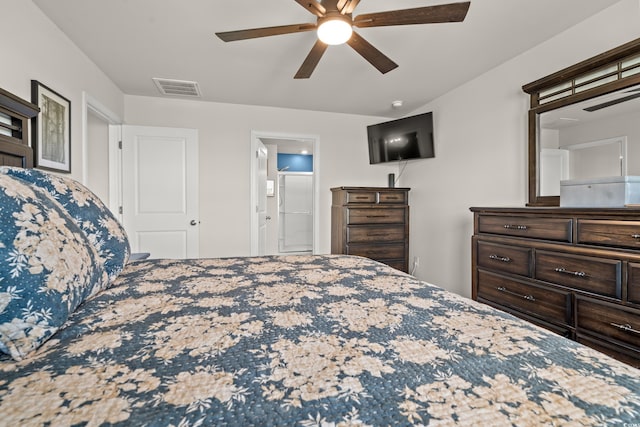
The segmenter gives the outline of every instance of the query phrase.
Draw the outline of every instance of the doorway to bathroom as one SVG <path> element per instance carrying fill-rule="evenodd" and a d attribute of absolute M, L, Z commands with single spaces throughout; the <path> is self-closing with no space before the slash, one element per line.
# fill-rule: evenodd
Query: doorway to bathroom
<path fill-rule="evenodd" d="M 277 253 L 282 254 L 296 252 L 312 252 L 313 246 L 313 171 L 298 172 L 294 171 L 289 172 L 286 165 L 279 168 L 277 176 L 278 191 L 277 200 L 278 205 L 277 238 L 278 244 Z M 274 247 L 271 252 L 276 252 Z"/>
<path fill-rule="evenodd" d="M 252 255 L 268 255 L 310 253 L 317 253 L 318 235 L 318 153 L 318 137 L 312 136 L 253 133 L 253 146 L 264 145 L 267 151 L 266 183 L 262 183 L 258 178 L 254 184 L 254 206 L 266 206 L 265 227 L 260 227 L 260 221 L 252 227 Z M 264 175 L 256 170 L 254 176 Z M 259 191 L 266 184 L 266 191 Z M 267 200 L 259 200 L 262 196 Z"/>

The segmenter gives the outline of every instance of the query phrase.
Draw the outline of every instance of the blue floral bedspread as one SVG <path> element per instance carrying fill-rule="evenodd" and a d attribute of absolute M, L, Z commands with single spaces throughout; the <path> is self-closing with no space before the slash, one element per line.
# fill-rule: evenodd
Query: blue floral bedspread
<path fill-rule="evenodd" d="M 638 425 L 640 421 L 640 371 L 491 308 L 450 293 L 365 258 L 341 256 L 272 257 L 183 260 L 154 260 L 129 263 L 114 285 L 80 306 L 64 327 L 28 359 L 19 362 L 0 356 L 0 424 L 10 426 L 41 425 L 213 426 L 460 425 Z"/>

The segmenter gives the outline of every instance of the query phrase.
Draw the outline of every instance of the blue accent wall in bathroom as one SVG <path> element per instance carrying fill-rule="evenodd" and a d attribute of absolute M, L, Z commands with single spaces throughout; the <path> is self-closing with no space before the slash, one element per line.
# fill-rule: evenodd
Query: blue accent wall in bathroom
<path fill-rule="evenodd" d="M 313 172 L 313 155 L 292 154 L 288 154 L 280 153 L 277 156 L 277 170 L 285 170 L 291 172 Z"/>

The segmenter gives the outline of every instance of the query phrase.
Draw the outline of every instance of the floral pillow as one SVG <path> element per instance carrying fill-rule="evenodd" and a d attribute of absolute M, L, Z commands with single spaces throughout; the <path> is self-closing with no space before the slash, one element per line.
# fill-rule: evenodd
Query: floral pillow
<path fill-rule="evenodd" d="M 108 277 L 90 241 L 60 205 L 47 194 L 23 181 L 0 173 L 0 350 L 11 355 L 16 360 L 21 360 L 29 353 L 37 348 L 57 331 L 81 302 L 108 286 Z"/>
<path fill-rule="evenodd" d="M 0 167 L 0 172 L 22 179 L 46 191 L 64 207 L 77 224 L 86 234 L 98 253 L 111 282 L 115 279 L 129 259 L 130 253 L 130 245 L 124 229 L 110 211 L 98 197 L 87 188 L 75 180 L 55 175 L 36 169 L 26 169 L 11 167 Z"/>

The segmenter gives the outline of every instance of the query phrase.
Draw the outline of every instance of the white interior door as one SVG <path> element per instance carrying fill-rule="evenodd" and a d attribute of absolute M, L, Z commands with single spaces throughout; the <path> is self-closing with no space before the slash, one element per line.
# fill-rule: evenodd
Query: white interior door
<path fill-rule="evenodd" d="M 189 129 L 134 126 L 122 126 L 122 189 L 123 224 L 128 234 L 133 252 L 149 252 L 152 258 L 198 258 L 199 246 L 198 181 L 198 130 Z"/>
<path fill-rule="evenodd" d="M 267 197 L 266 193 L 267 185 L 267 160 L 268 154 L 266 146 L 262 142 L 258 141 L 257 143 L 256 156 L 256 180 L 254 184 L 256 186 L 255 190 L 257 195 L 256 206 L 258 225 L 258 254 L 256 255 L 262 256 L 266 254 L 267 238 Z"/>

